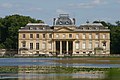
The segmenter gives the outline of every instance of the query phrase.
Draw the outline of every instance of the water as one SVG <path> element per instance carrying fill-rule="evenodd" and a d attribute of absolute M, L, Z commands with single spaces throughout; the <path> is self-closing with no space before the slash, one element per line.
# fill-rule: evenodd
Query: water
<path fill-rule="evenodd" d="M 81 63 L 83 64 L 75 63 L 70 64 L 66 63 L 65 64 L 63 63 L 59 63 L 52 61 L 55 60 L 59 60 L 59 58 L 0 58 L 0 66 L 34 66 L 32 65 L 41 66 L 58 66 L 73 67 L 91 67 L 106 68 L 119 68 L 120 66 L 120 64 L 93 64 L 91 63 L 92 64 L 88 63 Z M 120 60 L 112 60 L 115 61 L 119 61 L 120 63 Z M 103 60 L 98 60 L 101 61 L 103 62 Z M 105 59 L 104 62 L 106 61 Z"/>
<path fill-rule="evenodd" d="M 92 71 L 93 72 L 82 71 L 75 73 L 48 73 L 50 74 L 43 73 L 39 73 L 32 71 L 34 72 L 27 72 L 21 71 L 23 72 L 13 73 L 0 73 L 0 79 L 3 80 L 27 80 L 25 79 L 30 80 L 34 80 L 32 79 L 39 80 L 94 80 L 92 79 L 97 80 L 101 80 L 105 78 L 105 74 L 104 72 Z M 86 63 L 71 63 L 73 64 L 67 63 L 60 63 L 53 61 L 56 60 L 62 60 L 62 58 L 0 58 L 0 66 L 19 66 L 17 67 L 22 66 L 32 66 L 30 67 L 35 66 L 57 66 L 72 67 L 91 67 L 106 68 L 119 68 L 120 66 L 120 64 L 102 64 Z M 97 60 L 100 62 L 107 62 L 112 61 L 110 60 Z M 112 60 L 113 63 L 114 62 L 120 62 L 120 60 Z M 72 58 L 71 59 L 72 61 Z"/>

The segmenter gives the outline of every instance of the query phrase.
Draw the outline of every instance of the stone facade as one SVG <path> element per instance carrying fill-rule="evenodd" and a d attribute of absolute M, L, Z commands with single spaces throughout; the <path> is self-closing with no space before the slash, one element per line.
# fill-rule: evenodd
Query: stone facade
<path fill-rule="evenodd" d="M 37 54 L 43 54 L 51 56 L 68 55 L 74 55 L 78 56 L 83 55 L 97 55 L 95 54 L 101 55 L 105 55 L 105 54 L 109 55 L 110 53 L 110 30 L 106 27 L 108 26 L 104 26 L 100 23 L 91 23 L 81 24 L 80 26 L 76 26 L 75 23 L 75 18 L 69 18 L 69 15 L 65 14 L 61 14 L 58 18 L 54 18 L 53 26 L 50 26 L 46 24 L 42 23 L 28 23 L 25 27 L 21 27 L 21 29 L 19 29 L 19 47 L 18 54 L 32 54 L 30 55 Z"/>

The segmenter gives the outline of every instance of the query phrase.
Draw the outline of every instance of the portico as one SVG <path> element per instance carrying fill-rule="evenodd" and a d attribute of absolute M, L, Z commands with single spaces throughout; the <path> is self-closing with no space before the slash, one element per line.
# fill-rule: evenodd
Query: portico
<path fill-rule="evenodd" d="M 71 40 L 59 40 L 55 41 L 55 50 L 54 50 L 56 53 L 56 55 L 72 55 L 73 53 L 73 41 Z"/>

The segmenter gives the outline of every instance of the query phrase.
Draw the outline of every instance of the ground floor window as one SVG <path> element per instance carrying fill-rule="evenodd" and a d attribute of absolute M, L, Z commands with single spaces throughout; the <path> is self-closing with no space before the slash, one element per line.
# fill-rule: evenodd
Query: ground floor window
<path fill-rule="evenodd" d="M 33 47 L 33 43 L 30 43 L 30 48 L 32 51 Z"/>
<path fill-rule="evenodd" d="M 95 45 L 95 47 L 99 47 L 99 42 L 96 42 Z"/>
<path fill-rule="evenodd" d="M 43 41 L 42 45 L 42 49 L 45 49 L 46 45 Z"/>
<path fill-rule="evenodd" d="M 92 42 L 89 42 L 89 49 L 92 49 Z"/>
<path fill-rule="evenodd" d="M 36 50 L 39 50 L 39 43 L 36 43 Z"/>
<path fill-rule="evenodd" d="M 22 47 L 26 47 L 26 42 L 22 42 Z"/>
<path fill-rule="evenodd" d="M 49 49 L 52 49 L 52 43 L 50 41 L 49 45 Z"/>
<path fill-rule="evenodd" d="M 83 42 L 82 47 L 84 50 L 86 47 L 86 42 Z"/>
<path fill-rule="evenodd" d="M 79 42 L 77 42 L 75 43 L 76 49 L 79 49 Z"/>

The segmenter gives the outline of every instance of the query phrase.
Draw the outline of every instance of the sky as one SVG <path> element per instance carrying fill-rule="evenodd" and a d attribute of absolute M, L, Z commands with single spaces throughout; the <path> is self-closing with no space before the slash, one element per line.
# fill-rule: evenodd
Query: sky
<path fill-rule="evenodd" d="M 46 24 L 51 25 L 52 25 L 53 21 L 53 18 L 55 18 L 59 16 L 59 14 L 69 14 L 71 18 L 75 18 L 76 20 L 76 25 L 78 25 L 86 23 L 87 19 L 90 22 L 92 22 L 96 20 L 102 20 L 107 22 L 114 23 L 119 20 L 120 20 L 120 0 L 0 0 L 0 17 L 4 17 L 9 15 L 18 14 L 26 16 L 29 16 L 33 18 L 43 20 Z"/>

